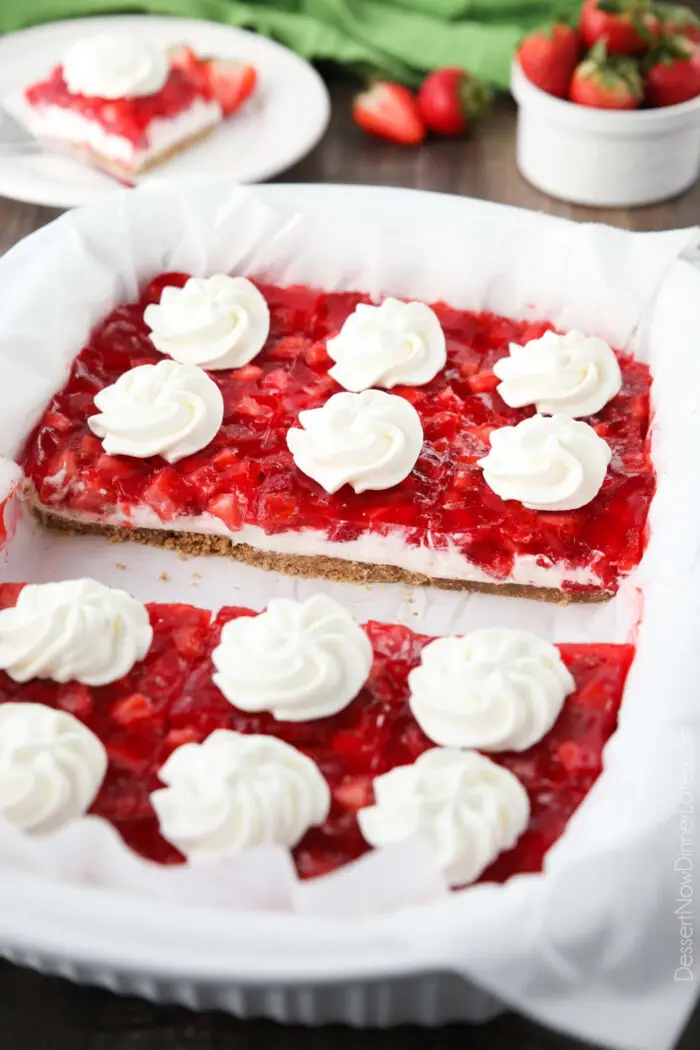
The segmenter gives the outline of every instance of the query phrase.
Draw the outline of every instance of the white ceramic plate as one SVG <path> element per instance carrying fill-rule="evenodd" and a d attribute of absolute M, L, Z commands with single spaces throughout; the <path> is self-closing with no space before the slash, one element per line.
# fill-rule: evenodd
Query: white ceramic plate
<path fill-rule="evenodd" d="M 22 88 L 49 72 L 76 39 L 104 30 L 139 33 L 167 46 L 185 41 L 201 53 L 242 59 L 256 65 L 260 78 L 258 90 L 242 110 L 202 142 L 173 157 L 158 169 L 159 174 L 194 173 L 229 176 L 237 182 L 254 182 L 271 177 L 300 160 L 321 138 L 329 121 L 330 103 L 326 86 L 312 66 L 287 49 L 267 39 L 239 29 L 204 21 L 154 16 L 118 16 L 51 23 L 0 38 L 0 99 L 15 116 L 21 111 Z M 119 184 L 70 158 L 47 154 L 0 157 L 0 195 L 24 201 L 57 207 L 72 207 L 84 203 L 97 194 Z"/>

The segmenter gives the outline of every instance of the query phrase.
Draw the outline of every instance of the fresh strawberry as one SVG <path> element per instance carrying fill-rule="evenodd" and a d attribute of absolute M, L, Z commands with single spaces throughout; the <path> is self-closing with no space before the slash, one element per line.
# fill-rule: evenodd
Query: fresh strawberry
<path fill-rule="evenodd" d="M 571 81 L 581 50 L 581 42 L 577 31 L 569 26 L 557 23 L 547 30 L 536 30 L 524 38 L 518 49 L 518 57 L 521 68 L 526 77 L 539 88 L 549 94 L 561 98 L 567 98 Z"/>
<path fill-rule="evenodd" d="M 604 43 L 609 54 L 620 54 L 625 55 L 636 54 L 645 50 L 652 45 L 658 33 L 659 22 L 651 7 L 650 0 L 585 0 L 580 16 L 579 30 L 586 47 L 592 47 L 600 41 Z"/>
<path fill-rule="evenodd" d="M 647 100 L 652 106 L 661 107 L 679 104 L 693 99 L 700 95 L 700 47 L 687 38 L 676 36 L 667 36 L 662 38 L 657 46 L 651 52 L 646 63 L 645 85 Z"/>
<path fill-rule="evenodd" d="M 188 45 L 179 45 L 169 50 L 168 57 L 171 66 L 182 71 L 204 91 L 208 92 L 220 105 L 225 116 L 232 115 L 254 91 L 257 80 L 257 72 L 252 65 L 234 59 L 212 58 L 202 58 Z"/>
<path fill-rule="evenodd" d="M 700 18 L 690 9 L 684 6 L 661 3 L 655 6 L 655 12 L 659 20 L 662 34 L 666 36 L 681 36 L 696 43 L 700 43 Z"/>
<path fill-rule="evenodd" d="M 441 135 L 457 135 L 467 132 L 475 121 L 483 114 L 491 99 L 491 93 L 488 87 L 467 71 L 459 68 L 446 68 L 436 70 L 428 75 L 423 82 L 418 94 L 418 105 L 423 119 L 429 130 Z"/>
<path fill-rule="evenodd" d="M 572 80 L 569 97 L 572 102 L 589 107 L 607 109 L 630 110 L 637 109 L 641 104 L 643 97 L 643 84 L 638 65 L 633 59 L 607 55 L 605 45 L 601 42 L 592 49 L 586 59 L 577 67 Z"/>
<path fill-rule="evenodd" d="M 397 83 L 385 81 L 377 81 L 354 99 L 352 112 L 355 122 L 368 134 L 404 145 L 418 145 L 425 139 L 426 127 L 420 112 L 415 95 L 407 88 Z"/>
<path fill-rule="evenodd" d="M 205 61 L 209 89 L 213 97 L 221 106 L 224 116 L 230 116 L 249 98 L 255 89 L 257 81 L 257 71 L 252 65 L 232 59 L 210 59 Z"/>

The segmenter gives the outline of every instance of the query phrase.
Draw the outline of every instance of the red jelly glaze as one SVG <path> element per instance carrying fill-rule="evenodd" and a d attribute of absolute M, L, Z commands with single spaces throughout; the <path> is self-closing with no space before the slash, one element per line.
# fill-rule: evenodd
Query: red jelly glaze
<path fill-rule="evenodd" d="M 323 826 L 309 831 L 294 852 L 297 869 L 304 878 L 327 873 L 359 857 L 368 850 L 357 823 L 357 810 L 374 802 L 372 779 L 397 766 L 411 763 L 433 745 L 419 728 L 409 708 L 407 674 L 419 663 L 421 650 L 431 639 L 402 626 L 371 623 L 365 626 L 374 649 L 374 663 L 366 686 L 343 712 L 325 719 L 300 723 L 278 722 L 269 714 L 246 714 L 231 705 L 213 682 L 211 656 L 225 623 L 240 616 L 256 615 L 249 609 L 223 608 L 209 628 L 209 614 L 185 605 L 149 605 L 155 636 L 150 653 L 124 680 L 101 688 L 36 680 L 22 686 L 0 671 L 0 700 L 34 701 L 71 712 L 100 736 L 109 753 L 109 772 L 91 811 L 109 820 L 132 848 L 147 858 L 164 863 L 179 863 L 181 855 L 161 837 L 148 795 L 160 785 L 156 774 L 171 751 L 184 743 L 204 741 L 216 728 L 272 735 L 293 745 L 316 761 L 332 791 L 332 810 Z M 528 792 L 531 805 L 531 822 L 514 849 L 502 854 L 480 879 L 502 882 L 515 873 L 541 871 L 544 857 L 600 773 L 604 745 L 614 731 L 627 673 L 634 655 L 632 645 L 559 645 L 560 652 L 577 685 L 550 734 L 526 752 L 489 755 L 518 776 Z M 0 585 L 0 608 L 15 604 L 20 585 Z"/>
<path fill-rule="evenodd" d="M 331 363 L 324 344 L 365 296 L 355 293 L 326 294 L 312 288 L 260 287 L 271 308 L 271 333 L 265 348 L 251 363 L 239 369 L 210 373 L 224 394 L 224 423 L 214 441 L 204 450 L 170 467 L 159 457 L 144 460 L 107 456 L 87 425 L 95 394 L 132 366 L 163 360 L 153 347 L 142 317 L 145 305 L 158 300 L 164 285 L 185 283 L 187 274 L 164 274 L 150 283 L 139 302 L 119 307 L 100 323 L 75 361 L 67 385 L 53 399 L 27 445 L 24 464 L 42 503 L 66 510 L 100 512 L 118 503 L 122 512 L 145 502 L 165 523 L 180 514 L 216 513 L 232 530 L 251 523 L 271 533 L 307 528 L 322 530 L 331 541 L 353 540 L 369 531 L 384 535 L 398 529 L 405 544 L 438 546 L 453 544 L 497 582 L 511 574 L 515 554 L 534 556 L 542 566 L 593 567 L 609 592 L 639 562 L 644 546 L 647 515 L 655 484 L 648 446 L 650 374 L 646 366 L 618 352 L 623 378 L 622 391 L 600 413 L 586 419 L 612 447 L 612 461 L 600 494 L 586 506 L 573 512 L 547 513 L 528 510 L 516 501 L 504 502 L 486 486 L 476 460 L 489 452 L 489 434 L 494 428 L 514 424 L 535 413 L 533 408 L 515 410 L 507 407 L 495 389 L 494 362 L 507 355 L 510 342 L 525 343 L 554 327 L 546 322 L 515 321 L 485 313 L 458 311 L 438 302 L 434 307 L 447 335 L 448 364 L 433 381 L 421 387 L 397 387 L 394 391 L 414 404 L 422 420 L 426 442 L 414 470 L 402 483 L 387 491 L 356 494 L 347 486 L 332 496 L 295 467 L 285 439 L 301 410 L 319 406 L 341 388 L 327 375 Z M 578 593 L 601 588 L 566 584 L 563 589 Z"/>
<path fill-rule="evenodd" d="M 130 98 L 110 99 L 72 94 L 68 89 L 63 76 L 62 67 L 58 65 L 47 79 L 28 88 L 25 95 L 30 105 L 38 108 L 56 106 L 77 112 L 87 119 L 98 123 L 109 133 L 129 139 L 136 147 L 145 143 L 149 126 L 155 119 L 170 119 L 185 111 L 199 98 L 209 98 L 206 88 L 198 84 L 180 69 L 172 69 L 163 87 L 153 95 Z"/>

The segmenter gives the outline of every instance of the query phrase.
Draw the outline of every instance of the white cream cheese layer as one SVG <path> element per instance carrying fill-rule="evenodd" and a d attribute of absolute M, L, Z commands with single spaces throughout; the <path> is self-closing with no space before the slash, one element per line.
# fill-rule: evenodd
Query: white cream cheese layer
<path fill-rule="evenodd" d="M 404 538 L 404 530 L 398 527 L 388 535 L 369 533 L 354 540 L 339 542 L 329 540 L 323 531 L 308 529 L 268 535 L 259 526 L 245 525 L 240 530 L 232 531 L 215 515 L 205 513 L 164 522 L 147 506 L 136 507 L 129 513 L 115 509 L 103 514 L 75 513 L 47 505 L 36 504 L 44 511 L 72 521 L 168 531 L 192 532 L 207 535 L 225 536 L 235 543 L 244 543 L 263 551 L 288 555 L 333 557 L 353 562 L 400 567 L 406 571 L 434 578 L 486 584 L 509 584 L 560 589 L 565 584 L 601 587 L 603 582 L 592 567 L 569 567 L 558 564 L 544 565 L 542 556 L 516 556 L 512 572 L 506 577 L 494 577 L 472 562 L 452 543 L 438 549 L 433 547 L 409 545 Z"/>
<path fill-rule="evenodd" d="M 127 138 L 107 131 L 96 121 L 91 121 L 77 111 L 58 106 L 32 107 L 27 120 L 27 124 L 32 133 L 38 137 L 55 140 L 74 145 L 85 146 L 109 160 L 138 170 L 186 140 L 219 123 L 221 119 L 221 111 L 218 103 L 197 98 L 189 108 L 169 119 L 157 118 L 148 127 L 146 146 L 137 146 Z"/>

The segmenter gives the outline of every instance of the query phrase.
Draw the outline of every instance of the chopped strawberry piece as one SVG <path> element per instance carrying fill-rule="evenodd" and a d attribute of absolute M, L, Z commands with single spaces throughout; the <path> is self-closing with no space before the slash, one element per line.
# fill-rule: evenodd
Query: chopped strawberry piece
<path fill-rule="evenodd" d="M 559 760 L 570 775 L 579 775 L 583 773 L 596 773 L 600 771 L 601 761 L 600 755 L 591 753 L 590 749 L 574 741 L 566 741 L 560 745 L 556 753 Z"/>
<path fill-rule="evenodd" d="M 97 476 L 94 471 L 86 471 L 84 475 L 75 479 L 71 486 L 71 504 L 74 509 L 88 513 L 103 513 L 110 510 L 115 501 L 115 492 L 109 479 Z"/>
<path fill-rule="evenodd" d="M 286 336 L 281 338 L 270 350 L 270 357 L 274 359 L 288 360 L 295 361 L 305 349 L 309 342 L 302 337 L 296 336 Z"/>
<path fill-rule="evenodd" d="M 95 460 L 95 458 L 101 456 L 102 452 L 102 446 L 100 441 L 94 436 L 90 434 L 85 434 L 81 440 L 79 448 L 79 455 L 88 463 Z"/>
<path fill-rule="evenodd" d="M 491 372 L 480 372 L 469 377 L 467 381 L 469 386 L 474 393 L 480 393 L 495 390 L 501 381 Z"/>
<path fill-rule="evenodd" d="M 212 463 L 219 469 L 223 470 L 240 464 L 240 459 L 232 449 L 228 448 L 224 448 L 217 451 L 212 457 Z"/>
<path fill-rule="evenodd" d="M 131 476 L 138 471 L 138 462 L 126 456 L 114 456 L 102 452 L 100 447 L 100 452 L 95 461 L 95 469 L 98 475 L 110 478 L 114 480 Z"/>
<path fill-rule="evenodd" d="M 236 407 L 238 414 L 264 420 L 269 419 L 274 415 L 274 408 L 269 404 L 265 403 L 262 399 L 249 396 L 244 396 L 238 403 Z"/>
<path fill-rule="evenodd" d="M 372 780 L 369 776 L 346 778 L 334 788 L 333 795 L 334 800 L 346 809 L 352 812 L 356 812 L 374 804 L 374 794 Z"/>
<path fill-rule="evenodd" d="M 46 481 L 53 479 L 53 484 L 59 484 L 59 481 L 64 482 L 79 475 L 80 471 L 76 453 L 71 450 L 65 450 L 58 453 L 51 461 L 48 465 L 46 477 Z"/>
<path fill-rule="evenodd" d="M 261 519 L 267 526 L 289 524 L 299 514 L 299 507 L 295 498 L 292 494 L 281 492 L 270 492 L 260 494 L 258 505 L 258 512 Z"/>
<path fill-rule="evenodd" d="M 233 531 L 239 530 L 243 526 L 244 520 L 245 507 L 239 496 L 233 493 L 222 493 L 210 501 L 207 505 L 207 510 L 212 514 L 221 519 L 228 528 Z"/>
<path fill-rule="evenodd" d="M 122 726 L 129 726 L 136 722 L 151 721 L 155 713 L 153 702 L 146 696 L 137 692 L 122 699 L 113 705 L 110 712 L 113 719 Z"/>
<path fill-rule="evenodd" d="M 258 366 L 251 363 L 234 370 L 232 374 L 235 379 L 241 382 L 254 382 L 261 378 L 264 374 L 264 370 Z"/>
<path fill-rule="evenodd" d="M 281 391 L 290 385 L 293 381 L 290 373 L 282 368 L 277 368 L 265 375 L 260 384 L 262 388 Z"/>
<path fill-rule="evenodd" d="M 140 735 L 126 732 L 122 730 L 120 734 L 109 738 L 104 741 L 110 760 L 117 769 L 125 770 L 134 775 L 143 775 L 151 766 L 153 759 L 153 746 L 146 734 Z"/>
<path fill-rule="evenodd" d="M 88 687 L 77 682 L 69 682 L 60 688 L 57 698 L 57 706 L 69 713 L 82 720 L 87 720 L 94 710 L 94 702 L 93 697 Z"/>
<path fill-rule="evenodd" d="M 315 343 L 306 350 L 306 360 L 309 367 L 316 369 L 328 369 L 333 363 L 328 354 L 325 343 Z"/>
<path fill-rule="evenodd" d="M 172 468 L 166 467 L 155 474 L 143 492 L 143 499 L 155 512 L 161 520 L 166 521 L 172 520 L 182 513 L 187 500 L 188 489 L 183 479 Z"/>
<path fill-rule="evenodd" d="M 202 741 L 203 737 L 194 727 L 183 727 L 176 729 L 171 729 L 165 738 L 165 742 L 168 749 L 173 750 L 188 743 L 198 743 Z"/>
<path fill-rule="evenodd" d="M 0 609 L 10 608 L 15 606 L 20 593 L 25 584 L 21 583 L 2 583 L 0 586 Z"/>
<path fill-rule="evenodd" d="M 51 428 L 60 432 L 67 432 L 71 430 L 73 426 L 73 422 L 66 416 L 60 412 L 48 411 L 45 416 L 46 424 L 51 427 Z"/>
<path fill-rule="evenodd" d="M 201 626 L 192 624 L 193 625 L 181 625 L 176 627 L 171 633 L 172 641 L 179 654 L 188 660 L 193 659 L 200 653 L 202 645 L 203 634 Z"/>
<path fill-rule="evenodd" d="M 151 303 L 159 303 L 164 288 L 172 286 L 177 287 L 183 287 L 191 275 L 179 272 L 168 272 L 153 278 L 146 287 L 143 297 L 145 306 Z"/>

